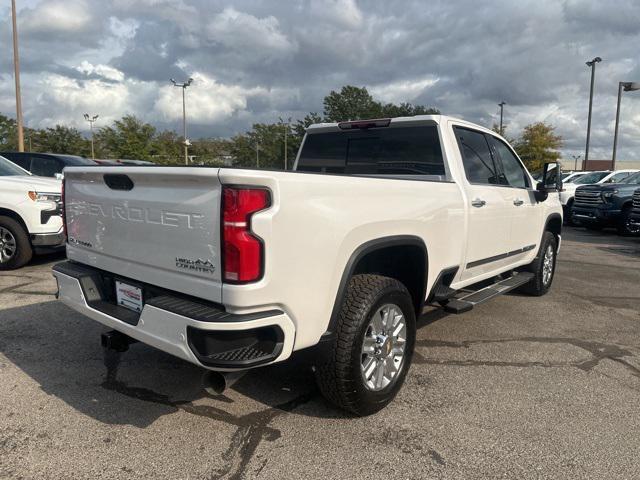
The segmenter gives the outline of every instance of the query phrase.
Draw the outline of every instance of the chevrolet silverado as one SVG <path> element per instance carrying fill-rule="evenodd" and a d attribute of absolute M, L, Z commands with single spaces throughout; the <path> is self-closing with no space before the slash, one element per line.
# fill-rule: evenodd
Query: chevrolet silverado
<path fill-rule="evenodd" d="M 312 352 L 317 382 L 325 397 L 338 406 L 359 415 L 373 414 L 389 403 L 400 389 L 410 366 L 416 335 L 416 320 L 427 304 L 460 314 L 489 299 L 516 288 L 533 295 L 545 295 L 552 283 L 560 240 L 563 212 L 556 192 L 562 186 L 536 183 L 505 139 L 483 127 L 445 116 L 427 116 L 316 124 L 308 128 L 292 171 L 266 171 L 226 168 L 166 167 L 74 167 L 65 169 L 64 196 L 68 260 L 54 267 L 60 299 L 72 308 L 116 331 L 103 338 L 103 345 L 122 348 L 119 338 L 138 340 L 212 371 L 232 373 L 285 360 L 297 351 Z"/>

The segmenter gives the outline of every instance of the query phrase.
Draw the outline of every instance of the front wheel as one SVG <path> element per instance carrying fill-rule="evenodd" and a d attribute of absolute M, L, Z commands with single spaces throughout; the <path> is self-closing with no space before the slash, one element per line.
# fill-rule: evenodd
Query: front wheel
<path fill-rule="evenodd" d="M 525 293 L 535 296 L 541 296 L 547 293 L 552 283 L 555 272 L 556 263 L 557 243 L 556 238 L 551 232 L 545 231 L 542 240 L 538 254 L 532 263 L 527 266 L 524 270 L 532 272 L 534 276 L 531 281 L 521 287 L 520 290 Z"/>
<path fill-rule="evenodd" d="M 636 236 L 640 234 L 640 225 L 632 222 L 631 219 L 632 210 L 629 206 L 622 211 L 619 223 L 617 229 L 618 234 L 625 236 Z"/>
<path fill-rule="evenodd" d="M 411 362 L 415 341 L 416 322 L 412 298 L 404 285 L 394 279 L 377 275 L 356 275 L 350 280 L 340 313 L 331 352 L 324 363 L 315 367 L 316 379 L 322 394 L 334 405 L 361 416 L 372 414 L 380 410 L 390 403 L 402 386 Z"/>
<path fill-rule="evenodd" d="M 10 270 L 19 268 L 26 264 L 32 258 L 33 252 L 27 233 L 20 223 L 10 217 L 0 216 L 0 270 Z"/>

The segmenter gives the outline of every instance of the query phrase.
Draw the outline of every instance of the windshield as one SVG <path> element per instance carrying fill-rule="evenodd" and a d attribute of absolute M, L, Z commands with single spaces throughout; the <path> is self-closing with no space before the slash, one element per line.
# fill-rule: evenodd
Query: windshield
<path fill-rule="evenodd" d="M 627 184 L 640 184 L 640 172 L 637 172 L 633 174 L 622 180 L 620 183 Z"/>
<path fill-rule="evenodd" d="M 5 158 L 0 156 L 0 176 L 23 176 L 30 174 L 24 170 L 16 165 Z"/>
<path fill-rule="evenodd" d="M 591 184 L 596 183 L 601 180 L 611 172 L 593 172 L 584 175 L 573 182 L 573 183 L 578 184 Z"/>

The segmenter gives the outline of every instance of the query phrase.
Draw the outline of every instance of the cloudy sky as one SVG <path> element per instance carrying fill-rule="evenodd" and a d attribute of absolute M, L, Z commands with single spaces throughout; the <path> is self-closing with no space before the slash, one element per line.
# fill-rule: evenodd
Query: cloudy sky
<path fill-rule="evenodd" d="M 195 78 L 187 99 L 191 136 L 227 136 L 246 130 L 255 121 L 277 121 L 279 116 L 300 118 L 309 111 L 321 111 L 323 95 L 346 84 L 365 86 L 379 99 L 394 102 L 407 101 L 436 107 L 446 113 L 489 126 L 499 119 L 498 101 L 506 101 L 505 122 L 512 137 L 528 122 L 549 121 L 565 139 L 564 156 L 584 153 L 590 70 L 583 63 L 597 55 L 604 59 L 597 67 L 591 158 L 610 158 L 618 81 L 640 81 L 640 0 L 504 0 L 377 0 L 17 0 L 25 123 L 32 128 L 64 123 L 86 130 L 82 113 L 100 114 L 99 125 L 131 113 L 162 128 L 180 129 L 181 109 L 180 90 L 170 86 L 169 78 Z M 5 1 L 0 11 L 0 113 L 15 115 L 9 2 Z M 618 159 L 640 159 L 640 91 L 624 94 Z"/>

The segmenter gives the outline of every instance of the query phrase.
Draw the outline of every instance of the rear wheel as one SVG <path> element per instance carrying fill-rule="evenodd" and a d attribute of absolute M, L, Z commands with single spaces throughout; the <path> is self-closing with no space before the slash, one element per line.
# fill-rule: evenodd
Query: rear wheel
<path fill-rule="evenodd" d="M 32 257 L 33 253 L 29 238 L 27 233 L 20 223 L 9 217 L 0 216 L 0 270 L 9 270 L 19 268 L 28 263 Z"/>
<path fill-rule="evenodd" d="M 632 210 L 630 206 L 626 206 L 621 213 L 620 220 L 618 224 L 617 229 L 618 234 L 626 236 L 635 236 L 640 235 L 640 225 L 631 222 L 631 218 Z"/>
<path fill-rule="evenodd" d="M 552 283 L 555 272 L 557 247 L 557 242 L 555 237 L 552 232 L 545 231 L 542 240 L 538 254 L 532 263 L 527 266 L 526 270 L 531 272 L 535 275 L 530 282 L 520 287 L 520 291 L 535 296 L 541 296 L 547 293 Z"/>
<path fill-rule="evenodd" d="M 337 406 L 361 416 L 375 413 L 390 403 L 402 386 L 411 362 L 415 341 L 415 314 L 411 297 L 404 285 L 392 278 L 369 274 L 354 276 L 350 281 L 340 312 L 333 345 L 327 361 L 315 368 L 317 382 L 322 393 L 331 402 Z"/>

